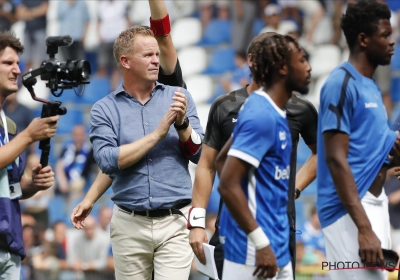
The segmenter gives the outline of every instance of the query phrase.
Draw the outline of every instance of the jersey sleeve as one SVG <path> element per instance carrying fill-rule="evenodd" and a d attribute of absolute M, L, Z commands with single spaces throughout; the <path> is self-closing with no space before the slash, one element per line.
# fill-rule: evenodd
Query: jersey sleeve
<path fill-rule="evenodd" d="M 173 73 L 169 75 L 166 75 L 160 65 L 160 69 L 158 77 L 158 82 L 159 82 L 166 85 L 173 86 L 181 87 L 186 89 L 187 88 L 182 75 L 182 70 L 178 59 Z"/>
<path fill-rule="evenodd" d="M 312 145 L 317 143 L 317 134 L 318 118 L 318 114 L 316 108 L 308 101 L 306 99 L 303 108 L 303 113 L 299 115 L 300 117 L 301 124 L 301 128 L 300 133 L 302 137 L 307 145 Z"/>
<path fill-rule="evenodd" d="M 321 90 L 319 120 L 321 123 L 321 131 L 322 133 L 326 131 L 333 130 L 339 131 L 348 134 L 350 134 L 352 116 L 356 98 L 356 93 L 354 87 L 351 86 L 350 77 L 349 75 L 342 75 L 340 78 L 330 76 L 324 85 Z"/>
<path fill-rule="evenodd" d="M 219 151 L 222 147 L 223 141 L 221 126 L 220 126 L 218 114 L 220 109 L 219 102 L 214 101 L 210 109 L 204 138 L 203 143 L 210 147 Z"/>
<path fill-rule="evenodd" d="M 232 156 L 240 159 L 250 164 L 256 168 L 259 166 L 262 159 L 269 149 L 274 145 L 276 121 L 269 112 L 262 111 L 256 102 L 247 103 L 239 114 L 237 123 L 234 130 L 233 137 L 233 142 L 227 156 Z"/>

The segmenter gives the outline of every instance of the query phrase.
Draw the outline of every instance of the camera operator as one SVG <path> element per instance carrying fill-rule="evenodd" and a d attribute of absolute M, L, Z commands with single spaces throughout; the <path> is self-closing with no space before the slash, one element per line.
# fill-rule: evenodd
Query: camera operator
<path fill-rule="evenodd" d="M 55 116 L 47 118 L 35 118 L 24 131 L 18 132 L 15 123 L 10 119 L 5 117 L 4 111 L 0 109 L 1 118 L 0 127 L 0 243 L 0 279 L 20 279 L 20 273 L 21 261 L 26 255 L 23 243 L 20 206 L 18 200 L 31 197 L 39 191 L 48 189 L 54 183 L 54 174 L 50 166 L 43 167 L 39 164 L 32 169 L 32 178 L 26 177 L 23 173 L 26 161 L 24 150 L 32 143 L 55 136 L 59 116 Z M 19 75 L 21 74 L 19 66 L 19 56 L 23 51 L 23 47 L 19 40 L 11 32 L 0 32 L 0 108 L 2 107 L 6 97 L 18 90 L 17 80 Z"/>

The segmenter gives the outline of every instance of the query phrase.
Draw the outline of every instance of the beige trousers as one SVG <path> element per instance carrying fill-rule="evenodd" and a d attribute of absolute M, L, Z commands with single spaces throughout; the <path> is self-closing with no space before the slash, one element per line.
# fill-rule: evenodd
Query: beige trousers
<path fill-rule="evenodd" d="M 154 280 L 187 280 L 189 276 L 191 266 L 193 259 L 193 252 L 190 246 L 188 237 L 189 231 L 186 226 L 186 222 L 185 218 L 179 215 L 173 215 L 160 218 L 148 218 L 141 216 L 127 213 L 115 204 L 110 226 L 110 232 L 115 268 L 116 280 L 150 280 L 154 268 Z M 180 209 L 187 216 L 190 205 Z"/>

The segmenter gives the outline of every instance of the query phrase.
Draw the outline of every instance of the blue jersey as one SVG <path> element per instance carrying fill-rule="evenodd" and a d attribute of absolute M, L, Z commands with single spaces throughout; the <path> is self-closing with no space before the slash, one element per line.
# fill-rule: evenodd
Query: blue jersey
<path fill-rule="evenodd" d="M 290 259 L 289 245 L 289 227 L 287 211 L 290 166 L 291 146 L 291 138 L 285 112 L 279 108 L 264 91 L 256 91 L 248 98 L 239 114 L 233 134 L 233 143 L 227 155 L 238 158 L 248 163 L 252 166 L 241 184 L 244 193 L 247 199 L 249 208 L 253 216 L 270 240 L 271 247 L 277 259 L 278 266 L 282 267 L 289 263 Z M 221 240 L 224 245 L 224 255 L 227 260 L 241 264 L 256 265 L 256 248 L 249 240 L 246 235 L 229 213 L 228 209 L 224 207 L 221 214 L 220 223 L 220 234 Z"/>
<path fill-rule="evenodd" d="M 385 108 L 382 101 L 381 92 L 373 80 L 361 75 L 349 62 L 346 62 L 334 69 L 322 88 L 320 98 L 320 107 L 318 121 L 318 134 L 317 151 L 318 157 L 317 164 L 317 181 L 318 185 L 317 200 L 317 206 L 318 214 L 322 227 L 328 226 L 347 213 L 338 196 L 329 170 L 325 158 L 325 151 L 323 139 L 323 133 L 330 130 L 335 130 L 349 135 L 349 149 L 347 158 L 357 187 L 360 199 L 365 195 L 382 166 L 385 162 L 396 138 L 396 133 L 389 128 Z"/>

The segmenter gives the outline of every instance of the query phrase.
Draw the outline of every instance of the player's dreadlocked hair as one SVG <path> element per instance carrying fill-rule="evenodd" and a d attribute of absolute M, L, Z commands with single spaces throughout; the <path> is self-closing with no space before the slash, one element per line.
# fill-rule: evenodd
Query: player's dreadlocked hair
<path fill-rule="evenodd" d="M 276 33 L 264 36 L 260 38 L 249 47 L 249 54 L 251 54 L 251 61 L 252 65 L 251 70 L 252 77 L 257 84 L 264 87 L 271 84 L 273 76 L 276 75 L 276 71 L 288 62 L 290 51 L 289 42 L 293 43 L 298 48 L 300 48 L 296 40 L 289 36 L 284 36 Z"/>
<path fill-rule="evenodd" d="M 386 4 L 378 2 L 374 0 L 361 0 L 354 4 L 349 3 L 346 12 L 346 14 L 342 15 L 341 23 L 341 27 L 345 36 L 348 45 L 351 51 L 356 44 L 358 35 L 361 33 L 365 33 L 368 36 L 372 35 L 377 29 L 379 19 L 380 20 L 390 20 L 391 14 L 390 10 Z"/>

